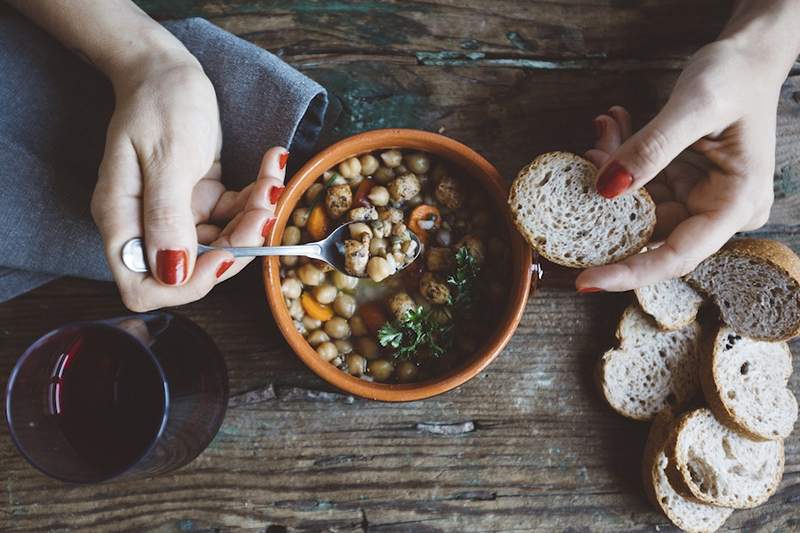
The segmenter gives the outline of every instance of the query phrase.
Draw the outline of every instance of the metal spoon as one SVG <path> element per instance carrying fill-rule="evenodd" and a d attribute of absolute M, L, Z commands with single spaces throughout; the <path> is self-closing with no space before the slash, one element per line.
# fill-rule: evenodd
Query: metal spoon
<path fill-rule="evenodd" d="M 217 247 L 198 244 L 197 251 L 198 255 L 214 250 L 226 250 L 236 257 L 279 256 L 302 256 L 323 261 L 341 272 L 353 276 L 345 268 L 345 263 L 343 251 L 344 241 L 350 239 L 350 233 L 349 226 L 356 222 L 349 222 L 338 227 L 323 240 L 300 245 L 287 246 L 241 247 Z M 121 253 L 123 263 L 130 271 L 142 273 L 150 271 L 145 256 L 143 240 L 137 237 L 126 242 Z M 400 270 L 411 264 L 420 255 L 422 248 L 422 244 L 416 234 L 409 232 L 412 238 L 417 244 L 415 254 L 412 260 L 407 262 Z M 368 277 L 365 275 L 356 277 Z"/>

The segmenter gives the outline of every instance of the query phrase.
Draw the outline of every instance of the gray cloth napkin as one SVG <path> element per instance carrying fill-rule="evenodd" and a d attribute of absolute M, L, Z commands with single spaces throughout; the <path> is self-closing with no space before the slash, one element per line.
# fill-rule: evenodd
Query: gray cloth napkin
<path fill-rule="evenodd" d="M 0 182 L 0 303 L 55 278 L 66 275 L 101 280 L 112 280 L 103 251 L 102 241 L 88 210 L 102 155 L 106 130 L 113 108 L 113 91 L 107 79 L 26 19 L 16 16 L 0 17 Z M 321 130 L 329 100 L 323 87 L 291 68 L 275 56 L 197 17 L 163 24 L 198 58 L 214 86 L 218 97 L 223 133 L 222 165 L 225 184 L 237 190 L 255 178 L 264 149 L 276 145 L 288 146 L 292 154 L 290 166 L 310 156 Z"/>

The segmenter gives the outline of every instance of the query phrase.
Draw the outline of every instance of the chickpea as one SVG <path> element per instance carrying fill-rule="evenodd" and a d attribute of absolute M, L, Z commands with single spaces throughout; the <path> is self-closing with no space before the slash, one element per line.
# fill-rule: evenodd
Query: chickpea
<path fill-rule="evenodd" d="M 284 279 L 281 285 L 282 294 L 286 297 L 292 299 L 296 299 L 300 297 L 303 288 L 302 284 L 299 280 L 292 278 Z"/>
<path fill-rule="evenodd" d="M 336 297 L 333 303 L 333 310 L 340 316 L 346 318 L 350 318 L 354 315 L 356 307 L 356 301 L 354 297 L 345 293 L 339 293 Z"/>
<path fill-rule="evenodd" d="M 390 168 L 382 166 L 375 171 L 373 175 L 373 179 L 378 183 L 384 185 L 390 182 L 395 176 L 394 171 Z"/>
<path fill-rule="evenodd" d="M 307 208 L 303 207 L 294 210 L 292 214 L 292 220 L 293 224 L 299 228 L 305 227 L 309 214 Z"/>
<path fill-rule="evenodd" d="M 419 194 L 421 187 L 419 180 L 413 173 L 405 173 L 396 178 L 388 184 L 388 190 L 392 199 L 398 202 L 403 202 L 408 200 Z"/>
<path fill-rule="evenodd" d="M 350 224 L 349 228 L 352 239 L 360 240 L 363 234 L 368 234 L 370 238 L 373 236 L 373 232 L 370 226 L 365 223 L 361 222 Z"/>
<path fill-rule="evenodd" d="M 344 355 L 351 353 L 353 351 L 353 347 L 351 343 L 347 340 L 338 339 L 333 341 L 338 350 L 339 354 Z"/>
<path fill-rule="evenodd" d="M 389 267 L 389 268 L 392 272 L 396 272 L 398 269 L 398 261 L 395 254 L 387 254 L 384 258 Z"/>
<path fill-rule="evenodd" d="M 348 183 L 351 187 L 352 188 L 356 188 L 365 178 L 361 175 L 359 174 L 352 179 L 348 181 Z"/>
<path fill-rule="evenodd" d="M 340 290 L 351 290 L 355 289 L 358 283 L 358 278 L 350 276 L 338 271 L 334 271 L 332 275 L 332 280 L 335 287 Z"/>
<path fill-rule="evenodd" d="M 386 220 L 376 220 L 371 222 L 371 226 L 373 233 L 373 237 L 380 238 L 387 237 L 391 233 L 392 223 Z"/>
<path fill-rule="evenodd" d="M 385 238 L 375 238 L 370 241 L 370 245 L 369 250 L 371 256 L 376 256 L 386 255 L 388 242 Z"/>
<path fill-rule="evenodd" d="M 325 202 L 327 210 L 331 217 L 336 219 L 349 210 L 352 204 L 352 190 L 348 184 L 331 186 L 327 191 L 325 198 Z"/>
<path fill-rule="evenodd" d="M 324 185 L 318 182 L 314 182 L 306 191 L 305 194 L 305 198 L 308 204 L 312 204 L 316 201 L 319 194 L 324 191 Z"/>
<path fill-rule="evenodd" d="M 308 331 L 303 322 L 293 320 L 293 324 L 295 328 L 302 336 L 306 337 L 308 333 Z"/>
<path fill-rule="evenodd" d="M 363 357 L 357 354 L 349 354 L 345 359 L 345 364 L 347 368 L 349 373 L 356 376 L 360 376 L 366 373 L 367 367 L 367 360 Z"/>
<path fill-rule="evenodd" d="M 336 358 L 338 354 L 338 351 L 335 345 L 331 342 L 324 342 L 317 347 L 317 352 L 322 359 L 326 361 L 330 361 Z"/>
<path fill-rule="evenodd" d="M 367 207 L 358 207 L 354 208 L 349 211 L 349 217 L 350 221 L 369 221 L 378 219 L 378 215 L 377 211 L 374 206 L 369 206 Z"/>
<path fill-rule="evenodd" d="M 437 304 L 446 304 L 450 299 L 450 292 L 448 286 L 444 283 L 438 280 L 432 272 L 425 272 L 420 280 L 420 292 L 429 302 Z"/>
<path fill-rule="evenodd" d="M 407 166 L 410 171 L 416 174 L 426 174 L 430 168 L 430 160 L 427 155 L 417 152 L 406 155 L 404 159 L 405 166 Z"/>
<path fill-rule="evenodd" d="M 413 256 L 417 249 L 417 242 L 413 240 L 404 241 L 401 247 L 401 250 L 406 256 L 411 257 Z"/>
<path fill-rule="evenodd" d="M 458 209 L 464 204 L 465 196 L 461 185 L 452 177 L 445 175 L 440 180 L 435 190 L 435 196 L 438 201 L 449 209 Z"/>
<path fill-rule="evenodd" d="M 288 305 L 290 316 L 294 319 L 300 321 L 304 318 L 305 314 L 299 299 L 290 299 Z"/>
<path fill-rule="evenodd" d="M 307 315 L 302 320 L 303 325 L 310 331 L 318 329 L 322 327 L 322 323 L 321 320 L 315 319 Z"/>
<path fill-rule="evenodd" d="M 379 155 L 385 165 L 390 168 L 396 167 L 400 165 L 402 161 L 402 155 L 400 151 L 395 149 L 385 151 Z"/>
<path fill-rule="evenodd" d="M 337 289 L 333 286 L 327 283 L 323 283 L 313 289 L 312 293 L 315 299 L 321 304 L 328 304 L 332 303 L 335 299 L 337 295 Z"/>
<path fill-rule="evenodd" d="M 307 340 L 309 344 L 313 347 L 317 347 L 321 344 L 330 341 L 330 337 L 324 331 L 320 329 L 316 329 L 311 331 L 308 335 Z"/>
<path fill-rule="evenodd" d="M 401 251 L 395 251 L 391 256 L 393 258 L 395 265 L 394 264 L 395 271 L 401 267 L 405 264 L 406 260 L 406 255 Z M 387 262 L 390 256 L 387 254 Z M 391 265 L 391 260 L 390 263 Z"/>
<path fill-rule="evenodd" d="M 399 237 L 408 237 L 408 231 L 407 227 L 404 223 L 400 222 L 400 223 L 395 224 L 392 230 L 392 235 Z"/>
<path fill-rule="evenodd" d="M 368 362 L 368 368 L 369 372 L 375 380 L 380 382 L 387 381 L 391 376 L 394 370 L 394 368 L 391 362 L 385 359 L 378 359 Z"/>
<path fill-rule="evenodd" d="M 398 292 L 390 297 L 388 301 L 388 305 L 393 314 L 398 320 L 402 320 L 409 311 L 413 310 L 417 307 L 415 302 L 407 292 Z"/>
<path fill-rule="evenodd" d="M 403 361 L 397 366 L 396 373 L 397 377 L 400 382 L 410 382 L 414 380 L 418 373 L 418 368 L 415 364 L 410 361 Z"/>
<path fill-rule="evenodd" d="M 342 366 L 344 361 L 342 357 L 341 356 L 337 356 L 331 361 L 330 362 L 333 366 L 337 366 L 336 367 L 341 369 Z"/>
<path fill-rule="evenodd" d="M 349 180 L 353 179 L 357 176 L 361 174 L 362 168 L 361 162 L 357 157 L 352 157 L 338 164 L 338 170 L 340 175 Z"/>
<path fill-rule="evenodd" d="M 311 263 L 306 263 L 297 269 L 298 277 L 302 283 L 308 286 L 317 286 L 324 282 L 325 278 L 325 274 L 319 269 Z"/>
<path fill-rule="evenodd" d="M 450 248 L 440 247 L 430 247 L 427 252 L 425 257 L 427 270 L 434 272 L 445 272 L 453 270 L 454 264 L 454 253 Z"/>
<path fill-rule="evenodd" d="M 349 323 L 351 330 L 352 334 L 356 336 L 360 336 L 367 335 L 368 331 L 361 317 L 356 315 L 350 319 Z"/>
<path fill-rule="evenodd" d="M 285 276 L 286 278 L 290 278 L 297 279 L 297 274 L 295 270 L 294 269 L 290 269 L 285 272 Z"/>
<path fill-rule="evenodd" d="M 372 176 L 376 171 L 378 169 L 380 164 L 377 158 L 371 154 L 367 154 L 360 157 L 359 159 L 361 167 L 361 174 L 364 176 Z"/>
<path fill-rule="evenodd" d="M 291 267 L 295 266 L 298 262 L 299 258 L 296 256 L 280 256 L 280 263 L 287 267 Z M 294 270 L 289 271 L 296 276 L 296 274 Z"/>
<path fill-rule="evenodd" d="M 366 358 L 371 360 L 376 358 L 378 356 L 379 348 L 376 342 L 372 339 L 368 337 L 359 337 L 355 339 L 355 349 Z"/>
<path fill-rule="evenodd" d="M 391 207 L 385 210 L 380 213 L 380 219 L 394 224 L 402 222 L 404 218 L 401 210 L 396 208 Z"/>
<path fill-rule="evenodd" d="M 350 327 L 348 321 L 341 317 L 334 317 L 326 322 L 324 325 L 324 330 L 331 338 L 338 339 L 344 339 L 350 336 Z"/>
<path fill-rule="evenodd" d="M 395 271 L 385 257 L 376 256 L 369 259 L 366 270 L 369 277 L 375 282 L 379 282 L 394 274 Z"/>
<path fill-rule="evenodd" d="M 288 226 L 284 231 L 282 239 L 282 245 L 294 245 L 299 243 L 301 239 L 301 233 L 299 228 L 295 226 Z"/>
<path fill-rule="evenodd" d="M 388 190 L 383 185 L 377 185 L 372 187 L 367 197 L 373 205 L 378 206 L 385 206 L 389 203 L 390 197 Z"/>

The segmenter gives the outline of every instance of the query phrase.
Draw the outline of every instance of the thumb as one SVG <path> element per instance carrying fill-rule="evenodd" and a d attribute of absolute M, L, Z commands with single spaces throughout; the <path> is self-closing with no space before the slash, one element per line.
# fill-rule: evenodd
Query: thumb
<path fill-rule="evenodd" d="M 650 181 L 684 150 L 700 138 L 712 131 L 701 110 L 693 109 L 693 105 L 684 105 L 681 99 L 670 99 L 658 115 L 639 131 L 623 143 L 609 158 L 599 170 L 596 185 L 598 193 L 607 198 L 614 198 L 630 190 L 638 189 Z"/>
<path fill-rule="evenodd" d="M 182 285 L 190 276 L 196 255 L 197 237 L 193 213 L 191 207 L 192 191 L 197 178 L 188 174 L 181 164 L 169 162 L 161 165 L 152 165 L 143 170 L 143 221 L 148 260 L 150 265 L 155 265 L 155 269 L 150 268 L 157 280 L 166 285 Z"/>

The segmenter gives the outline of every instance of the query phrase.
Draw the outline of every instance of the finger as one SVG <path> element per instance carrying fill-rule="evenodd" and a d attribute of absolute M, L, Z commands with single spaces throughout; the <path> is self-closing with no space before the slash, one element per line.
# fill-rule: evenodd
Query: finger
<path fill-rule="evenodd" d="M 584 153 L 584 157 L 593 163 L 597 168 L 601 167 L 609 157 L 609 154 L 601 150 L 595 149 L 590 149 Z"/>
<path fill-rule="evenodd" d="M 221 228 L 215 225 L 211 224 L 199 224 L 196 228 L 197 233 L 198 237 L 198 242 L 202 244 L 208 244 L 213 241 L 220 237 L 221 232 Z"/>
<path fill-rule="evenodd" d="M 576 280 L 576 285 L 579 289 L 594 288 L 609 291 L 625 291 L 681 276 L 693 270 L 701 261 L 715 252 L 724 245 L 737 230 L 739 226 L 734 213 L 712 212 L 693 216 L 680 223 L 669 236 L 663 245 L 654 250 L 639 254 L 617 263 L 588 269 L 581 273 Z"/>
<path fill-rule="evenodd" d="M 215 207 L 219 202 L 222 195 L 226 193 L 225 187 L 219 180 L 207 178 L 203 178 L 196 184 L 192 193 L 192 209 L 195 225 L 210 221 L 211 215 Z"/>
<path fill-rule="evenodd" d="M 265 209 L 253 209 L 242 214 L 232 227 L 226 228 L 227 232 L 213 242 L 214 246 L 238 247 L 259 246 L 263 244 L 265 235 L 271 230 L 274 220 L 271 212 Z M 235 275 L 254 259 L 252 258 L 237 258 L 229 270 L 218 281 L 223 281 Z"/>
<path fill-rule="evenodd" d="M 258 180 L 266 180 L 266 196 L 268 203 L 268 207 L 274 211 L 276 205 L 285 188 L 285 176 L 289 153 L 284 147 L 273 147 L 266 151 L 263 157 L 258 176 Z M 251 207 L 257 208 L 261 199 L 251 195 Z"/>
<path fill-rule="evenodd" d="M 632 123 L 630 115 L 624 107 L 620 106 L 612 106 L 608 111 L 611 117 L 615 120 L 619 127 L 621 135 L 621 140 L 624 141 L 630 137 L 632 133 Z"/>
<path fill-rule="evenodd" d="M 651 180 L 687 147 L 712 130 L 710 119 L 702 109 L 698 109 L 690 100 L 687 104 L 683 98 L 669 100 L 660 113 L 643 128 L 626 140 L 612 155 L 611 159 L 599 170 L 596 186 L 599 193 L 608 198 L 613 198 L 631 190 L 636 190 Z"/>
<path fill-rule="evenodd" d="M 220 196 L 210 215 L 209 221 L 216 223 L 228 223 L 235 215 L 243 210 L 253 186 L 255 182 L 252 182 L 240 191 L 226 191 Z"/>
<path fill-rule="evenodd" d="M 600 115 L 593 120 L 597 135 L 597 140 L 595 144 L 595 149 L 600 150 L 608 154 L 610 154 L 617 150 L 622 141 L 621 132 L 620 128 L 616 121 L 611 117 L 607 115 Z"/>
<path fill-rule="evenodd" d="M 656 224 L 652 238 L 655 240 L 662 240 L 667 238 L 677 226 L 689 217 L 690 215 L 684 204 L 674 201 L 667 201 L 656 205 Z"/>

